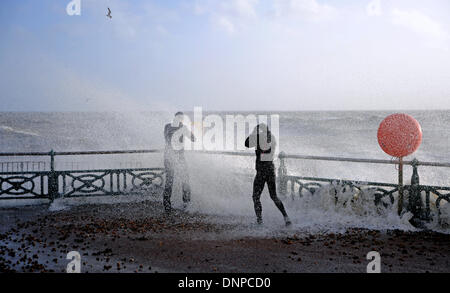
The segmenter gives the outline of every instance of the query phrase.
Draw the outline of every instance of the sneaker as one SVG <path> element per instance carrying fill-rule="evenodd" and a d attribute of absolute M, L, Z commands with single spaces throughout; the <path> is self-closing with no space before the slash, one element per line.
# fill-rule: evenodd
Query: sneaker
<path fill-rule="evenodd" d="M 262 218 L 258 218 L 257 220 L 257 224 L 260 225 L 264 224 L 263 223 L 263 222 Z"/>
<path fill-rule="evenodd" d="M 183 211 L 185 211 L 189 208 L 190 204 L 189 202 L 184 202 L 182 208 Z"/>
<path fill-rule="evenodd" d="M 292 224 L 292 223 L 288 217 L 285 217 L 285 223 L 286 227 L 290 227 Z"/>
<path fill-rule="evenodd" d="M 173 214 L 173 210 L 171 207 L 170 209 L 168 208 L 164 210 L 164 216 L 167 217 L 171 217 Z"/>

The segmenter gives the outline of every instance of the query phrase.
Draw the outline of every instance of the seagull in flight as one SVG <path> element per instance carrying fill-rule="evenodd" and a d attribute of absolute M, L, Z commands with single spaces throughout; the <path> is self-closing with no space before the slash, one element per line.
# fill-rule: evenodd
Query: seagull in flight
<path fill-rule="evenodd" d="M 111 19 L 112 19 L 111 11 L 109 7 L 106 9 L 108 9 L 108 13 L 109 14 L 105 15 Z"/>

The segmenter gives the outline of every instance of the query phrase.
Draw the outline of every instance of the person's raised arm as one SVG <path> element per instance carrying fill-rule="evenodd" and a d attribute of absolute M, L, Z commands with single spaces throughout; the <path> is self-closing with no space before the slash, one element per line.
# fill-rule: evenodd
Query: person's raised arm
<path fill-rule="evenodd" d="M 195 141 L 195 137 L 193 132 L 185 125 L 183 125 L 184 131 L 184 137 L 185 135 L 187 139 L 189 139 L 194 142 Z"/>
<path fill-rule="evenodd" d="M 194 141 L 195 143 L 196 139 L 194 135 L 191 131 L 189 131 L 190 135 L 190 139 L 193 143 Z"/>
<path fill-rule="evenodd" d="M 166 126 L 165 124 L 164 131 L 164 136 L 166 144 L 170 145 L 171 141 L 170 143 L 169 130 L 168 128 L 169 124 L 167 124 Z"/>
<path fill-rule="evenodd" d="M 271 150 L 275 153 L 277 153 L 277 141 L 274 135 L 272 133 L 271 136 Z"/>
<path fill-rule="evenodd" d="M 195 142 L 196 139 L 192 131 L 185 125 L 183 125 L 183 135 L 187 138 L 193 142 Z"/>
<path fill-rule="evenodd" d="M 249 142 L 250 138 L 250 136 L 246 138 L 245 143 L 245 147 L 250 148 Z"/>
<path fill-rule="evenodd" d="M 247 148 L 251 148 L 256 147 L 257 143 L 257 131 L 258 131 L 256 127 L 255 128 L 253 131 L 245 141 L 245 145 Z"/>

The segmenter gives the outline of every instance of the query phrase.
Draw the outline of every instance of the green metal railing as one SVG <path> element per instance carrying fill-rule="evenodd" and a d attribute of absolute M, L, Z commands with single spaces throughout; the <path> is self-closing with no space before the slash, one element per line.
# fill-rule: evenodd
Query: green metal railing
<path fill-rule="evenodd" d="M 39 152 L 17 153 L 0 153 L 0 157 L 49 157 L 49 170 L 39 171 L 28 171 L 0 172 L 0 199 L 37 198 L 47 198 L 51 200 L 60 197 L 93 196 L 126 194 L 148 192 L 157 193 L 162 190 L 164 183 L 164 168 L 160 167 L 144 168 L 111 168 L 86 170 L 55 170 L 55 158 L 59 156 L 113 155 L 130 154 L 158 154 L 163 152 L 162 150 L 153 149 L 149 150 L 86 151 L 74 152 Z M 383 199 L 387 198 L 393 204 L 395 199 L 394 195 L 398 192 L 398 185 L 390 183 L 358 181 L 339 178 L 323 178 L 288 175 L 286 159 L 300 160 L 327 161 L 374 164 L 399 164 L 394 160 L 365 159 L 288 154 L 281 152 L 279 156 L 280 164 L 278 170 L 278 193 L 283 196 L 289 196 L 293 199 L 309 194 L 313 194 L 319 189 L 327 185 L 333 184 L 342 188 L 352 189 L 359 193 L 371 193 L 376 204 L 385 203 Z M 432 202 L 437 209 L 437 216 L 440 217 L 440 208 L 442 200 L 450 202 L 450 186 L 440 186 L 420 185 L 418 166 L 427 166 L 449 168 L 450 163 L 440 162 L 421 162 L 415 159 L 402 164 L 412 166 L 411 184 L 404 187 L 408 194 L 408 203 L 405 210 L 410 211 L 414 214 L 413 222 L 429 221 L 433 217 L 431 206 Z M 187 151 L 196 154 L 254 157 L 254 152 L 193 151 Z"/>

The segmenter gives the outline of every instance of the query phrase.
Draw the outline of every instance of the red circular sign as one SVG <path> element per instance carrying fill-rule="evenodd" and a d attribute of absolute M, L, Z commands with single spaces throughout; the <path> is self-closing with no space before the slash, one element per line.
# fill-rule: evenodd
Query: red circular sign
<path fill-rule="evenodd" d="M 384 119 L 379 126 L 377 137 L 378 137 L 378 142 L 384 152 L 395 157 L 402 157 L 407 156 L 415 152 L 421 144 L 422 138 L 422 132 L 420 124 L 412 116 L 405 114 L 392 114 Z"/>

